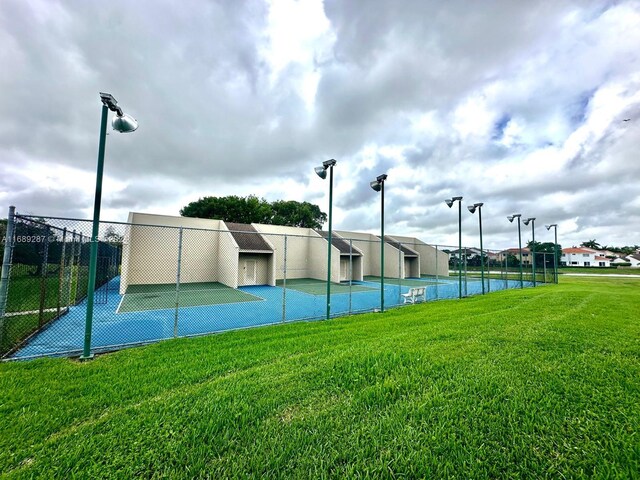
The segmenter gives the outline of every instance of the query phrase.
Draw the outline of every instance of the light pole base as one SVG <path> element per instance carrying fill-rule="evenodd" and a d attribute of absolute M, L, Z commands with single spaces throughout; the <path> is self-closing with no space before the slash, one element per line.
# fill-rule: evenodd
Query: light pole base
<path fill-rule="evenodd" d="M 87 356 L 82 355 L 77 359 L 81 362 L 83 362 L 91 360 L 94 358 L 94 354 L 90 354 Z"/>

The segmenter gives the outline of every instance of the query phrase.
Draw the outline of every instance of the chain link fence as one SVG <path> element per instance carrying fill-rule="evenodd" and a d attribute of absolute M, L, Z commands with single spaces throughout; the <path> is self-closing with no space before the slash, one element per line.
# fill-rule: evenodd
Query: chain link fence
<path fill-rule="evenodd" d="M 272 324 L 335 317 L 448 298 L 458 298 L 512 288 L 522 288 L 556 281 L 552 254 L 535 254 L 535 265 L 507 251 L 494 251 L 431 245 L 410 237 L 385 237 L 384 242 L 372 234 L 333 231 L 329 265 L 327 232 L 270 225 L 244 225 L 212 220 L 189 219 L 189 227 L 180 225 L 184 219 L 176 218 L 173 226 L 138 222 L 101 222 L 97 242 L 97 262 L 93 315 L 87 319 L 87 287 L 89 276 L 92 221 L 11 214 L 6 228 L 5 251 L 0 288 L 0 357 L 8 359 L 81 354 L 86 344 L 94 354 L 171 338 L 192 336 Z"/>

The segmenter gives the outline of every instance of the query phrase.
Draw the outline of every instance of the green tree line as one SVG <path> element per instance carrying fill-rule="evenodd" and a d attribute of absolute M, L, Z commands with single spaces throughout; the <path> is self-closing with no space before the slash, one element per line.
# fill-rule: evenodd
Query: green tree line
<path fill-rule="evenodd" d="M 316 205 L 307 202 L 303 202 L 279 200 L 270 202 L 252 195 L 245 197 L 232 195 L 223 197 L 207 196 L 190 203 L 180 210 L 181 216 L 214 219 L 218 219 L 230 222 L 250 224 L 255 223 L 268 224 L 320 229 L 327 219 L 327 215 Z"/>

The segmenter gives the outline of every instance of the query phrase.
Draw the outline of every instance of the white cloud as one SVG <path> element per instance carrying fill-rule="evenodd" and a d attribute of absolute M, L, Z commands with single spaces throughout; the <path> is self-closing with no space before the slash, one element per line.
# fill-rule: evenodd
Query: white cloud
<path fill-rule="evenodd" d="M 458 193 L 471 203 L 483 200 L 487 247 L 513 246 L 515 235 L 505 216 L 518 210 L 545 223 L 558 223 L 562 243 L 575 244 L 593 237 L 603 243 L 640 243 L 637 146 L 640 136 L 640 2 L 550 0 L 527 2 L 499 1 L 476 8 L 463 1 L 406 0 L 401 8 L 392 0 L 371 0 L 364 9 L 359 3 L 329 0 L 245 2 L 190 0 L 185 4 L 134 2 L 28 2 L 10 0 L 0 3 L 0 59 L 2 64 L 0 118 L 0 201 L 37 214 L 87 215 L 92 206 L 99 117 L 98 91 L 110 91 L 140 122 L 140 129 L 131 136 L 108 136 L 103 216 L 124 221 L 128 210 L 175 214 L 188 202 L 207 195 L 246 195 L 314 201 L 327 210 L 329 188 L 312 171 L 326 158 L 336 158 L 334 202 L 335 228 L 375 231 L 379 228 L 379 197 L 368 185 L 379 173 L 388 173 L 386 231 L 411 232 L 431 242 L 457 243 L 457 221 L 442 200 Z M 477 218 L 467 214 L 463 219 L 464 243 L 477 243 Z"/>

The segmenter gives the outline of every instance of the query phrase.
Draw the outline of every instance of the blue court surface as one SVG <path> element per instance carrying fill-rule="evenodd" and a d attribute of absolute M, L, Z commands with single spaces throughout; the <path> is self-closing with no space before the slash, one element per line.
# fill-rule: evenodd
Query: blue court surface
<path fill-rule="evenodd" d="M 238 289 L 259 299 L 255 301 L 199 306 L 183 307 L 160 310 L 116 313 L 123 296 L 118 294 L 119 286 L 119 276 L 96 291 L 96 298 L 106 298 L 106 303 L 95 304 L 92 334 L 92 353 L 111 351 L 127 346 L 143 344 L 176 337 L 191 336 L 303 320 L 314 320 L 326 318 L 326 296 L 310 294 L 277 286 L 246 286 Z M 86 301 L 83 301 L 30 338 L 11 358 L 27 358 L 56 355 L 79 355 L 82 351 L 85 329 Z M 338 316 L 377 310 L 380 305 L 380 283 L 366 282 L 353 282 L 371 289 L 331 295 L 331 315 Z M 436 277 L 424 277 L 427 301 L 458 297 L 458 277 L 453 277 Z M 403 304 L 401 294 L 407 292 L 411 286 L 394 283 L 385 283 L 385 309 Z M 485 289 L 493 291 L 519 287 L 520 283 L 515 280 L 485 280 Z M 463 282 L 463 295 L 476 295 L 482 292 L 481 280 Z M 412 286 L 421 279 L 411 279 Z"/>

